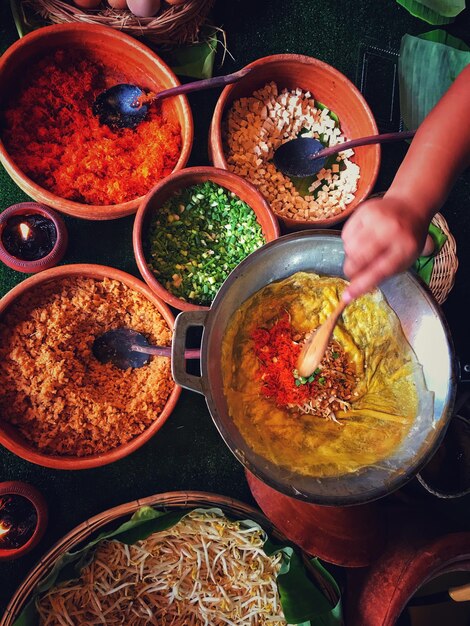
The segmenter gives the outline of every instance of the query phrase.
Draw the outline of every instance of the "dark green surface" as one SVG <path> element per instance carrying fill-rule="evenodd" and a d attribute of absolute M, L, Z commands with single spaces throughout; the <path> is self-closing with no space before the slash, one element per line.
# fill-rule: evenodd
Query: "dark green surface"
<path fill-rule="evenodd" d="M 35 466 L 19 459 L 5 450 L 0 450 L 0 480 L 20 479 L 35 485 L 44 495 L 49 505 L 50 519 L 47 534 L 39 546 L 29 555 L 15 562 L 0 565 L 0 609 L 4 606 L 22 578 L 48 547 L 81 521 L 109 507 L 140 497 L 163 491 L 197 489 L 228 495 L 250 502 L 251 496 L 241 467 L 224 445 L 211 420 L 202 397 L 185 391 L 175 411 L 161 431 L 144 447 L 126 459 L 103 468 L 78 472 L 58 472 Z M 355 82 L 359 64 L 361 45 L 367 44 L 398 49 L 403 33 L 417 34 L 429 30 L 429 26 L 416 20 L 392 0 L 358 0 L 347 2 L 327 2 L 319 0 L 257 0 L 217 0 L 213 20 L 226 29 L 229 48 L 236 60 L 227 59 L 222 71 L 217 67 L 216 73 L 228 73 L 259 57 L 274 53 L 293 52 L 315 56 L 333 65 Z M 63 263 L 94 262 L 114 266 L 138 275 L 132 252 L 131 237 L 132 218 L 109 222 L 88 222 L 66 218 L 71 242 Z M 459 352 L 470 357 L 470 337 L 465 323 L 470 305 L 470 296 L 465 273 L 470 266 L 470 249 L 467 243 L 470 235 L 470 176 L 467 172 L 456 185 L 443 212 L 457 239 L 460 267 L 454 290 L 444 308 Z M 217 92 L 208 92 L 193 95 L 190 100 L 195 120 L 195 139 L 190 165 L 207 164 L 207 134 Z M 388 186 L 405 151 L 405 145 L 395 144 L 383 148 L 383 162 L 376 191 L 384 190 Z M 0 51 L 17 39 L 7 1 L 0 2 Z M 2 170 L 0 174 L 0 209 L 27 198 Z M 1 266 L 0 271 L 0 295 L 26 277 Z M 468 11 L 448 30 L 470 43 Z"/>

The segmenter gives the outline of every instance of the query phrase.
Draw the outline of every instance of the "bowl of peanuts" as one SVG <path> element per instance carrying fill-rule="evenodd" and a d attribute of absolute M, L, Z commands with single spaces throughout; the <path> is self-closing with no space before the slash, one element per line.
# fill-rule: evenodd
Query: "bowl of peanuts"
<path fill-rule="evenodd" d="M 209 150 L 212 161 L 216 167 L 227 169 L 249 180 L 264 196 L 281 223 L 289 230 L 331 227 L 345 220 L 372 192 L 380 167 L 380 146 L 376 144 L 343 151 L 327 160 L 323 168 L 313 177 L 300 179 L 290 178 L 278 170 L 272 162 L 274 151 L 285 142 L 303 136 L 316 138 L 325 146 L 337 145 L 349 139 L 377 134 L 378 129 L 370 108 L 357 88 L 338 70 L 315 58 L 293 54 L 280 54 L 259 59 L 248 65 L 254 69 L 242 80 L 225 88 L 219 97 L 212 119 L 209 138 Z"/>

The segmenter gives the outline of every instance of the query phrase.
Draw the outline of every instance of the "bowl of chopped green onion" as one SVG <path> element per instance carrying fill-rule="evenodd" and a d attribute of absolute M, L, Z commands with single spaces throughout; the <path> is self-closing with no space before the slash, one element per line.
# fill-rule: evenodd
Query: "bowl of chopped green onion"
<path fill-rule="evenodd" d="M 195 310 L 209 308 L 217 292 L 229 274 L 243 259 L 266 243 L 279 237 L 279 225 L 267 202 L 261 194 L 251 183 L 228 171 L 211 167 L 192 167 L 172 174 L 159 184 L 149 193 L 137 212 L 133 233 L 134 252 L 140 272 L 151 289 L 168 304 L 180 310 Z"/>

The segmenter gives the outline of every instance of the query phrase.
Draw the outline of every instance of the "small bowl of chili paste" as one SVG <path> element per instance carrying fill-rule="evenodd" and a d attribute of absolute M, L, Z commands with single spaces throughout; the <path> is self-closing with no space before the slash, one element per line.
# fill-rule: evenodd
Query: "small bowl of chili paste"
<path fill-rule="evenodd" d="M 13 560 L 25 554 L 35 547 L 42 537 L 45 531 L 47 523 L 47 505 L 42 495 L 33 487 L 25 483 L 17 481 L 0 482 L 0 560 Z"/>

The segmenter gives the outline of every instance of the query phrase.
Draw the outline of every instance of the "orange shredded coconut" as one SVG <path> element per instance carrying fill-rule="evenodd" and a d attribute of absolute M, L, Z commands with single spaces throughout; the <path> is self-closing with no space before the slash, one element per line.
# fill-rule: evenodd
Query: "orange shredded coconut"
<path fill-rule="evenodd" d="M 122 203 L 143 196 L 160 180 L 171 173 L 177 163 L 181 150 L 181 130 L 170 103 L 165 101 L 152 105 L 145 120 L 135 129 L 112 130 L 99 122 L 92 112 L 92 105 L 97 95 L 111 85 L 106 82 L 106 68 L 78 53 L 58 49 L 54 54 L 44 58 L 25 75 L 19 90 L 12 98 L 4 114 L 2 138 L 8 152 L 25 174 L 42 187 L 63 198 L 88 204 L 107 205 Z"/>

